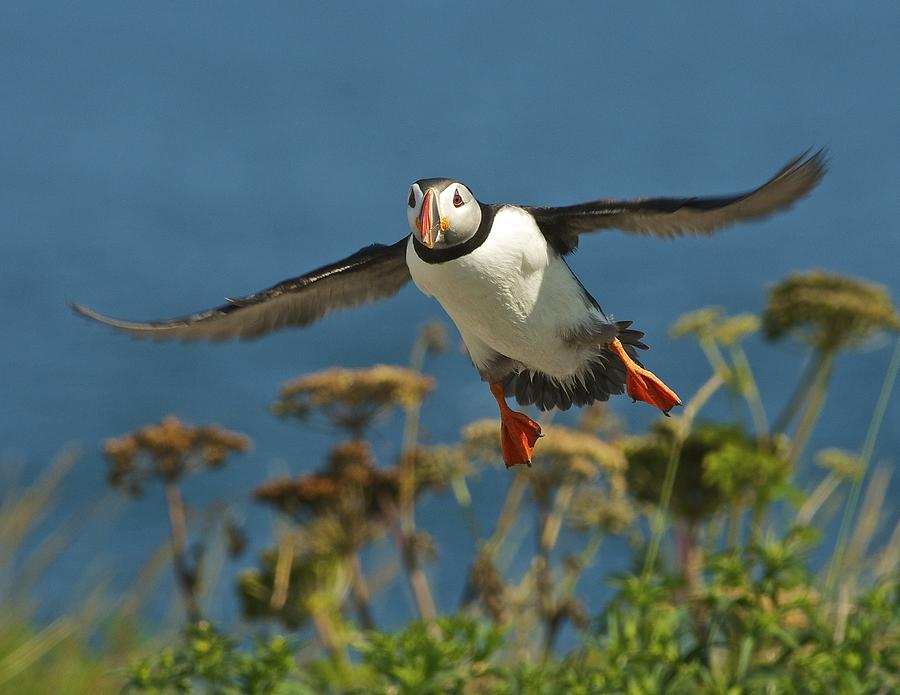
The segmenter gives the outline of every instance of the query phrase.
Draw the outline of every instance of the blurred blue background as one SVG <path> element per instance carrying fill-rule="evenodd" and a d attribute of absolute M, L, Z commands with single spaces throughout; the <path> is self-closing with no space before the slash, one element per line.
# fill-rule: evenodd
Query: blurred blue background
<path fill-rule="evenodd" d="M 249 433 L 256 447 L 220 471 L 185 483 L 185 498 L 196 507 L 218 498 L 239 501 L 272 472 L 303 472 L 318 467 L 334 436 L 276 420 L 266 411 L 280 383 L 298 374 L 328 367 L 404 363 L 419 325 L 443 313 L 411 286 L 390 302 L 330 317 L 308 331 L 289 330 L 254 343 L 216 345 L 161 345 L 132 341 L 76 319 L 65 306 L 72 299 L 120 318 L 160 318 L 201 309 L 329 262 L 374 241 L 392 242 L 406 234 L 405 201 L 410 181 L 429 176 L 459 177 L 484 201 L 563 205 L 599 197 L 729 193 L 758 185 L 806 147 L 828 146 L 832 168 L 820 188 L 788 213 L 709 238 L 666 242 L 607 233 L 587 239 L 571 265 L 606 310 L 648 332 L 650 366 L 683 395 L 692 394 L 709 372 L 696 346 L 669 340 L 666 329 L 677 315 L 705 304 L 719 304 L 731 312 L 760 310 L 766 287 L 795 269 L 821 268 L 866 277 L 900 291 L 900 127 L 900 7 L 895 3 L 794 2 L 722 3 L 348 3 L 142 3 L 111 1 L 78 3 L 10 2 L 0 4 L 0 378 L 0 462 L 32 480 L 64 443 L 81 442 L 84 455 L 54 514 L 67 519 L 106 493 L 101 441 L 173 413 L 191 423 L 214 422 Z M 124 587 L 167 533 L 162 497 L 154 487 L 143 499 L 89 521 L 40 589 L 48 616 L 73 593 L 97 560 Z M 814 445 L 859 448 L 890 354 L 884 348 L 842 358 Z M 426 364 L 442 385 L 425 406 L 423 422 L 429 441 L 452 441 L 468 421 L 496 415 L 493 400 L 458 350 Z M 457 586 L 472 546 L 448 500 L 437 499 L 420 511 L 421 525 L 436 534 L 443 553 L 432 579 L 444 588 Z M 775 412 L 786 401 L 801 365 L 801 349 L 749 344 L 766 404 Z M 874 460 L 896 461 L 900 446 L 900 401 L 894 395 Z M 489 509 L 509 483 L 500 466 L 475 484 L 476 505 Z M 654 417 L 650 408 L 618 398 L 613 409 L 636 431 Z M 268 538 L 269 518 L 247 501 L 246 511 L 254 551 Z M 394 450 L 396 428 L 386 427 L 379 445 L 386 461 Z M 611 545 L 599 562 L 621 567 L 625 554 Z M 714 402 L 709 413 L 728 412 L 725 398 Z M 229 613 L 225 599 L 213 610 Z"/>

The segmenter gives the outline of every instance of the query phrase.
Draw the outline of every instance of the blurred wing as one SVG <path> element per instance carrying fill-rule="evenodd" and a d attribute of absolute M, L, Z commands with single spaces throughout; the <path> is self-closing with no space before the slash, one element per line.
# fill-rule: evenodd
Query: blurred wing
<path fill-rule="evenodd" d="M 411 279 L 405 257 L 407 237 L 392 245 L 375 244 L 364 248 L 347 258 L 298 277 L 286 280 L 266 290 L 244 297 L 228 300 L 226 304 L 209 310 L 176 319 L 151 322 L 134 322 L 112 319 L 73 303 L 72 308 L 79 314 L 135 336 L 163 340 L 221 340 L 233 338 L 247 339 L 257 337 L 286 326 L 304 326 L 315 322 L 333 310 L 358 306 L 394 295 Z"/>
<path fill-rule="evenodd" d="M 543 233 L 554 248 L 563 255 L 577 248 L 579 234 L 586 232 L 614 228 L 630 233 L 653 235 L 670 239 L 687 233 L 708 235 L 723 227 L 744 220 L 757 219 L 786 208 L 811 191 L 821 180 L 826 170 L 825 154 L 821 150 L 812 156 L 802 155 L 789 163 L 767 182 L 755 190 L 730 196 L 673 198 L 651 198 L 628 201 L 601 200 L 564 207 L 530 207 L 526 208 L 535 218 Z"/>

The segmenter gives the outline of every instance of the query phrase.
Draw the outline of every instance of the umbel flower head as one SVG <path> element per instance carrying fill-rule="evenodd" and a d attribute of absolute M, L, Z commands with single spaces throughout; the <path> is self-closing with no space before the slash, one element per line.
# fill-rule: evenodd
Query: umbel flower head
<path fill-rule="evenodd" d="M 355 441 L 339 445 L 332 450 L 327 468 L 323 471 L 295 477 L 272 480 L 257 487 L 254 493 L 257 499 L 302 522 L 307 522 L 313 518 L 332 516 L 338 518 L 345 533 L 345 541 L 348 548 L 357 547 L 379 535 L 385 522 L 391 518 L 397 507 L 400 484 L 397 469 L 380 469 L 375 466 L 371 450 L 365 442 Z"/>
<path fill-rule="evenodd" d="M 698 340 L 710 339 L 715 328 L 719 323 L 723 315 L 722 308 L 714 306 L 708 306 L 688 312 L 679 317 L 671 327 L 669 333 L 674 338 L 693 337 Z"/>
<path fill-rule="evenodd" d="M 528 472 L 534 499 L 543 500 L 557 487 L 564 482 L 578 483 L 596 480 L 601 474 L 605 474 L 611 486 L 623 490 L 626 461 L 620 449 L 584 432 L 559 425 L 549 425 L 542 428 L 544 436 L 541 441 L 541 447 L 535 451 L 534 466 Z M 497 420 L 481 420 L 466 426 L 463 431 L 464 446 L 468 454 L 489 464 L 501 460 L 500 444 L 497 435 L 500 426 Z"/>
<path fill-rule="evenodd" d="M 797 336 L 804 342 L 820 350 L 831 351 L 862 344 L 878 331 L 900 331 L 900 317 L 889 295 L 884 287 L 853 278 L 820 271 L 810 271 L 792 275 L 774 286 L 769 293 L 767 306 L 763 315 L 763 332 L 769 340 L 778 340 L 789 335 Z"/>
<path fill-rule="evenodd" d="M 250 439 L 243 434 L 226 430 L 216 425 L 194 426 L 185 424 L 173 416 L 166 416 L 159 425 L 150 425 L 118 438 L 106 440 L 104 452 L 109 464 L 108 480 L 112 486 L 123 488 L 133 494 L 139 493 L 148 478 L 156 477 L 168 482 L 200 468 L 219 468 L 231 453 L 246 451 L 250 446 Z"/>
<path fill-rule="evenodd" d="M 752 314 L 740 314 L 733 316 L 726 316 L 720 307 L 711 306 L 685 313 L 677 319 L 670 329 L 670 335 L 674 338 L 692 337 L 700 342 L 709 341 L 714 341 L 722 345 L 736 345 L 748 336 L 759 330 L 760 324 L 759 318 Z"/>
<path fill-rule="evenodd" d="M 273 406 L 273 412 L 278 416 L 305 418 L 315 412 L 321 413 L 333 424 L 347 430 L 356 438 L 361 438 L 365 429 L 374 421 L 394 408 L 408 408 L 419 404 L 434 387 L 433 380 L 415 371 L 394 366 L 378 365 L 372 368 L 355 370 L 335 368 L 300 377 L 289 382 L 282 387 L 279 398 Z"/>

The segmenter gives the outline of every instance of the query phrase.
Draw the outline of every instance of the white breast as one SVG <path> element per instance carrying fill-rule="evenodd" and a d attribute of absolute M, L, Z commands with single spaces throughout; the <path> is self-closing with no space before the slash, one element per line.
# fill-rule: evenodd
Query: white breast
<path fill-rule="evenodd" d="M 472 252 L 454 260 L 438 264 L 426 264 L 416 255 L 411 239 L 407 248 L 407 261 L 414 282 L 425 294 L 436 298 L 457 326 L 477 367 L 487 366 L 498 353 L 552 376 L 564 377 L 574 373 L 587 355 L 587 351 L 571 347 L 561 337 L 600 313 L 586 300 L 582 289 L 563 260 L 550 249 L 531 215 L 516 206 L 505 206 L 495 214 L 492 228 L 485 242 Z"/>

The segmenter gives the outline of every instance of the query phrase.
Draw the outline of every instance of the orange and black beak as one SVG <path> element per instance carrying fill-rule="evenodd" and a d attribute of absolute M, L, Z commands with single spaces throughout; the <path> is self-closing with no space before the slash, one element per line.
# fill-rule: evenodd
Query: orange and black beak
<path fill-rule="evenodd" d="M 426 192 L 422 203 L 420 215 L 417 220 L 417 224 L 420 232 L 422 243 L 429 248 L 433 247 L 441 227 L 441 220 L 438 207 L 438 198 L 437 193 L 433 188 L 429 188 Z"/>

